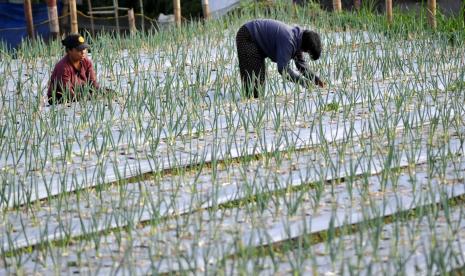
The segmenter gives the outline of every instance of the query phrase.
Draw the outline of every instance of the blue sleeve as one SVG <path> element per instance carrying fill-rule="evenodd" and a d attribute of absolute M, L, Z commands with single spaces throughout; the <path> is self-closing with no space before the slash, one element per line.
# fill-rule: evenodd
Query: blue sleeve
<path fill-rule="evenodd" d="M 302 75 L 308 79 L 313 81 L 314 83 L 318 85 L 321 82 L 319 78 L 312 72 L 310 70 L 308 65 L 303 57 L 303 56 L 302 52 L 298 52 L 300 53 L 297 53 L 294 59 L 295 64 L 297 68 Z"/>
<path fill-rule="evenodd" d="M 289 44 L 283 47 L 279 47 L 277 50 L 277 56 L 276 60 L 278 69 L 278 71 L 281 75 L 283 71 L 287 66 L 288 68 L 289 63 L 292 58 L 293 51 L 292 46 L 293 45 Z"/>
<path fill-rule="evenodd" d="M 294 62 L 297 68 L 302 74 L 306 74 L 309 69 L 307 64 L 303 56 L 302 52 L 299 51 L 295 56 L 294 58 Z"/>

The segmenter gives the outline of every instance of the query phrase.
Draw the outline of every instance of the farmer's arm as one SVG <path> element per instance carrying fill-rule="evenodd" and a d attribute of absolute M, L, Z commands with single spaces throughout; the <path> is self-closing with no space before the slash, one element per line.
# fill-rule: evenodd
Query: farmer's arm
<path fill-rule="evenodd" d="M 303 56 L 302 52 L 298 52 L 294 58 L 294 61 L 297 68 L 306 78 L 310 80 L 316 85 L 323 87 L 325 86 L 325 83 L 316 75 L 312 72 L 310 70 Z"/>
<path fill-rule="evenodd" d="M 284 78 L 289 80 L 297 84 L 299 84 L 306 88 L 307 88 L 307 85 L 305 79 L 299 72 L 297 72 L 290 68 L 289 64 L 288 62 L 285 66 L 278 64 L 278 71 L 281 75 Z"/>
<path fill-rule="evenodd" d="M 290 68 L 290 61 L 292 58 L 293 48 L 292 50 L 292 45 L 288 44 L 288 45 L 279 48 L 277 54 L 276 62 L 277 62 L 278 71 L 283 77 L 284 78 L 301 85 L 306 88 L 307 87 L 305 79 L 299 72 L 297 72 Z"/>
<path fill-rule="evenodd" d="M 56 89 L 56 93 L 60 93 L 59 92 L 63 95 L 68 92 L 70 94 L 66 96 L 66 97 L 70 99 L 74 99 L 75 95 L 74 88 L 74 86 L 72 78 L 72 73 L 71 71 L 64 68 L 64 69 L 58 72 L 56 77 L 54 81 L 55 83 Z"/>
<path fill-rule="evenodd" d="M 88 60 L 88 74 L 87 72 L 88 81 L 87 79 L 88 82 L 92 87 L 95 91 L 99 91 L 105 94 L 111 93 L 114 94 L 115 92 L 114 90 L 107 87 L 101 87 L 96 78 L 96 74 L 92 63 L 91 60 Z"/>
<path fill-rule="evenodd" d="M 88 59 L 86 60 L 87 74 L 87 81 L 93 88 L 97 90 L 100 88 L 99 84 L 96 79 L 96 75 L 94 70 L 92 62 Z"/>

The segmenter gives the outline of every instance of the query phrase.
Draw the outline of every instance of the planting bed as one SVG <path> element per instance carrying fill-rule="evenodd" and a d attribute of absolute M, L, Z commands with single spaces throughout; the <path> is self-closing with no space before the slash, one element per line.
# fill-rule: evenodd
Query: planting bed
<path fill-rule="evenodd" d="M 380 32 L 376 30 L 337 32 L 327 29 L 324 21 L 315 26 L 301 13 L 293 21 L 317 29 L 322 35 L 324 51 L 320 60 L 310 64 L 313 70 L 329 83 L 327 87 L 308 90 L 282 81 L 273 65 L 269 64 L 265 96 L 259 99 L 243 98 L 237 67 L 234 33 L 250 16 L 231 16 L 221 21 L 190 24 L 177 33 L 170 29 L 152 34 L 137 34 L 128 39 L 103 35 L 93 41 L 91 55 L 101 84 L 116 90 L 115 94 L 101 95 L 89 101 L 48 107 L 43 98 L 51 69 L 62 53 L 57 43 L 47 47 L 39 42 L 0 59 L 0 238 L 1 243 L 0 273 L 102 273 L 199 272 L 233 274 L 310 272 L 342 274 L 444 273 L 465 265 L 463 254 L 463 227 L 465 111 L 464 106 L 465 60 L 463 43 L 452 45 L 436 34 L 405 35 Z"/>

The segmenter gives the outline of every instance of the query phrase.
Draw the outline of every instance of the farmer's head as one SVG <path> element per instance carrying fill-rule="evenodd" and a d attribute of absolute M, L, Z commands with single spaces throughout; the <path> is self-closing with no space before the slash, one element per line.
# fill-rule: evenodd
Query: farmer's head
<path fill-rule="evenodd" d="M 309 54 L 313 60 L 317 60 L 320 57 L 322 49 L 320 37 L 318 33 L 308 30 L 304 30 L 302 37 L 302 43 L 301 45 L 302 51 L 309 53 Z"/>
<path fill-rule="evenodd" d="M 67 53 L 71 60 L 71 61 L 75 62 L 84 59 L 85 55 L 86 55 L 87 49 L 89 46 L 85 41 L 85 40 L 81 35 L 77 34 L 70 34 L 64 39 L 62 41 L 63 46 L 65 46 L 66 50 Z"/>

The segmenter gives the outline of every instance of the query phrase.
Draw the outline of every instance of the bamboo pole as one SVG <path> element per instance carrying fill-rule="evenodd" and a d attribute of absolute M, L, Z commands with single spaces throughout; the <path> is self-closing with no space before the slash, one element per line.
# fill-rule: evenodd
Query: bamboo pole
<path fill-rule="evenodd" d="M 336 12 L 341 12 L 342 10 L 342 5 L 341 0 L 333 0 L 333 10 Z"/>
<path fill-rule="evenodd" d="M 207 0 L 202 0 L 202 2 L 203 14 L 205 19 L 209 19 L 210 18 L 209 1 Z"/>
<path fill-rule="evenodd" d="M 173 0 L 174 13 L 176 25 L 179 26 L 181 25 L 181 9 L 180 0 Z"/>
<path fill-rule="evenodd" d="M 90 17 L 91 28 L 91 32 L 93 36 L 95 35 L 95 31 L 94 20 L 92 10 L 92 5 L 91 0 L 87 0 L 88 9 L 88 13 Z"/>
<path fill-rule="evenodd" d="M 118 4 L 118 0 L 113 0 L 113 4 L 115 17 L 117 32 L 119 33 L 120 32 L 119 19 L 119 14 L 118 12 L 119 8 Z"/>
<path fill-rule="evenodd" d="M 430 23 L 431 28 L 435 30 L 437 26 L 436 15 L 436 0 L 428 0 L 428 12 L 427 10 L 429 25 Z"/>
<path fill-rule="evenodd" d="M 145 31 L 145 19 L 143 5 L 143 0 L 139 0 L 140 10 L 142 16 L 141 25 L 141 29 L 144 34 Z"/>
<path fill-rule="evenodd" d="M 354 7 L 356 10 L 360 10 L 361 6 L 361 0 L 354 0 Z"/>
<path fill-rule="evenodd" d="M 292 1 L 293 5 L 293 17 L 295 18 L 297 15 L 298 11 L 297 2 L 294 0 Z"/>
<path fill-rule="evenodd" d="M 78 27 L 77 14 L 76 1 L 74 0 L 69 0 L 70 17 L 71 21 L 71 33 L 78 33 Z"/>
<path fill-rule="evenodd" d="M 51 36 L 55 39 L 59 37 L 59 28 L 58 13 L 57 9 L 56 0 L 48 0 L 47 2 L 49 23 L 50 30 Z"/>
<path fill-rule="evenodd" d="M 62 13 L 63 16 L 59 19 L 60 21 L 61 26 L 68 26 L 69 21 L 68 11 L 69 13 L 69 1 L 67 0 L 63 0 Z"/>
<path fill-rule="evenodd" d="M 128 17 L 130 33 L 133 34 L 136 32 L 135 20 L 134 15 L 134 9 L 132 8 L 131 7 L 128 11 Z"/>
<path fill-rule="evenodd" d="M 34 29 L 32 13 L 31 0 L 24 0 L 24 10 L 27 27 L 27 29 L 28 35 L 30 39 L 34 39 Z"/>
<path fill-rule="evenodd" d="M 392 2 L 392 0 L 386 0 L 386 14 L 389 27 L 391 24 L 392 26 L 393 19 Z"/>

